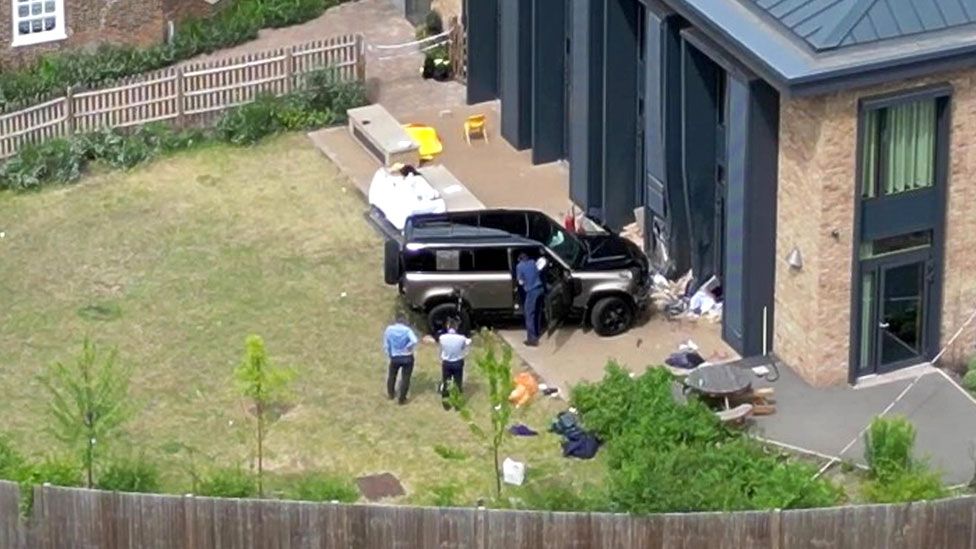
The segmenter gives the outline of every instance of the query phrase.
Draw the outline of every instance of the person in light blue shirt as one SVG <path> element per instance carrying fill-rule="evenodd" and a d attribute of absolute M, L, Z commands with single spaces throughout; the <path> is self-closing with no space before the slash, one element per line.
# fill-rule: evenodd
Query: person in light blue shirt
<path fill-rule="evenodd" d="M 399 405 L 406 404 L 413 367 L 415 362 L 414 351 L 419 339 L 406 323 L 405 317 L 402 313 L 398 313 L 393 324 L 386 328 L 383 338 L 384 349 L 389 360 L 389 365 L 387 381 L 387 393 L 390 400 L 397 398 Z M 399 388 L 397 388 L 397 379 L 398 375 L 400 379 Z"/>
<path fill-rule="evenodd" d="M 458 392 L 463 392 L 463 374 L 465 359 L 472 340 L 458 333 L 458 322 L 455 318 L 447 321 L 447 330 L 437 338 L 440 345 L 440 354 L 442 362 L 442 381 L 440 386 L 444 410 L 450 409 L 449 397 L 451 384 L 458 388 Z"/>
<path fill-rule="evenodd" d="M 516 269 L 516 278 L 524 297 L 523 308 L 527 337 L 524 343 L 528 346 L 537 346 L 539 338 L 539 305 L 544 295 L 544 286 L 539 269 L 535 261 L 529 258 L 527 254 L 520 253 Z"/>

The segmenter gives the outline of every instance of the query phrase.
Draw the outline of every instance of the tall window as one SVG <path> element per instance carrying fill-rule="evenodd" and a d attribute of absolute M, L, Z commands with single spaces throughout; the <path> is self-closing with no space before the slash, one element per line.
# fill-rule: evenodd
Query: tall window
<path fill-rule="evenodd" d="M 64 0 L 12 0 L 13 18 L 13 46 L 29 45 L 66 38 L 64 19 Z"/>
<path fill-rule="evenodd" d="M 864 120 L 865 127 L 862 166 L 862 193 L 865 198 L 893 195 L 933 186 L 935 182 L 937 119 L 937 99 L 928 99 L 919 101 L 867 111 Z"/>

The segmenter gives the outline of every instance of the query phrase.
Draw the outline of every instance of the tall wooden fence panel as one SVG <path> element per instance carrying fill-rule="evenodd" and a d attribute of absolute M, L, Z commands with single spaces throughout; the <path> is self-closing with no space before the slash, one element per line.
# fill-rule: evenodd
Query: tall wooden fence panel
<path fill-rule="evenodd" d="M 362 35 L 346 35 L 296 45 L 291 47 L 234 57 L 181 65 L 127 79 L 109 87 L 87 91 L 66 90 L 65 96 L 18 111 L 0 115 L 0 159 L 10 157 L 26 144 L 107 128 L 125 128 L 163 121 L 179 125 L 198 125 L 210 122 L 226 110 L 252 101 L 261 93 L 286 94 L 302 86 L 303 76 L 317 69 L 332 68 L 340 81 L 364 81 L 365 75 Z"/>
<path fill-rule="evenodd" d="M 560 513 L 326 504 L 263 500 L 238 500 L 118 493 L 45 487 L 35 489 L 33 512 L 29 520 L 19 518 L 17 485 L 0 481 L 0 547 L 14 549 L 110 548 L 205 549 L 251 549 L 437 547 L 492 549 L 555 549 L 578 548 L 666 549 L 976 549 L 976 497 L 897 505 L 856 506 L 796 511 L 761 511 L 729 513 L 662 514 L 643 517 L 595 513 Z"/>

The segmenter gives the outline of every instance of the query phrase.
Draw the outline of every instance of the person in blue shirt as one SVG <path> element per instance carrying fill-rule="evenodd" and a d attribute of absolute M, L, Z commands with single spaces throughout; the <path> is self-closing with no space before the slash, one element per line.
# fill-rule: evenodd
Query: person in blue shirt
<path fill-rule="evenodd" d="M 406 403 L 414 362 L 414 351 L 419 339 L 406 323 L 405 317 L 402 313 L 398 313 L 393 324 L 387 327 L 384 333 L 383 340 L 385 353 L 389 359 L 389 365 L 387 381 L 387 393 L 390 400 L 397 398 L 398 404 L 402 405 Z M 400 376 L 399 390 L 397 391 L 397 376 Z"/>
<path fill-rule="evenodd" d="M 539 338 L 539 305 L 543 298 L 545 289 L 537 264 L 524 253 L 520 253 L 516 269 L 516 277 L 524 297 L 523 310 L 527 335 L 524 343 L 528 346 L 537 346 Z"/>

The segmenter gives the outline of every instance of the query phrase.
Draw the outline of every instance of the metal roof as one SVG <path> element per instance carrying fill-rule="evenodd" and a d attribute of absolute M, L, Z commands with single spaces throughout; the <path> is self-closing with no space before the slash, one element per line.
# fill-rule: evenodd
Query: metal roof
<path fill-rule="evenodd" d="M 976 0 L 745 0 L 752 3 L 781 24 L 816 51 L 820 51 L 943 30 L 976 22 Z"/>
<path fill-rule="evenodd" d="M 810 95 L 917 77 L 962 68 L 976 67 L 976 0 L 660 0 L 667 6 L 732 55 L 748 69 L 787 95 Z"/>

